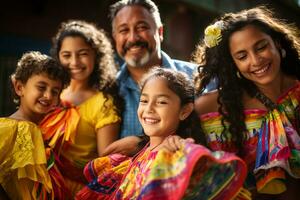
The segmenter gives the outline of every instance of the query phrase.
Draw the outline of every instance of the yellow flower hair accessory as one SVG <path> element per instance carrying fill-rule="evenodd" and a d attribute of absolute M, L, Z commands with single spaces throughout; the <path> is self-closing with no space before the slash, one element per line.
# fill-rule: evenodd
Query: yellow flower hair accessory
<path fill-rule="evenodd" d="M 204 40 L 204 41 L 207 47 L 211 48 L 217 46 L 222 39 L 221 30 L 222 32 L 223 23 L 222 21 L 218 21 L 212 25 L 208 26 L 205 30 L 204 35 L 205 33 Z"/>

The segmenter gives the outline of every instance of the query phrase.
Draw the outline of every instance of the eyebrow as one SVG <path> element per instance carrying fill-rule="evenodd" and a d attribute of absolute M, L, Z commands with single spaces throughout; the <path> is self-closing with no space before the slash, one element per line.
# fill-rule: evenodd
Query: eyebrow
<path fill-rule="evenodd" d="M 259 40 L 256 42 L 255 42 L 253 46 L 257 46 L 258 44 L 262 42 L 266 41 L 268 40 L 264 38 L 260 40 Z M 245 50 L 239 50 L 241 51 L 234 52 L 233 55 L 234 55 L 245 52 Z"/>
<path fill-rule="evenodd" d="M 48 85 L 47 82 L 43 81 L 38 81 L 37 84 L 41 84 Z"/>
<path fill-rule="evenodd" d="M 140 24 L 144 25 L 148 25 L 150 24 L 146 21 L 143 20 L 139 21 L 135 24 L 137 25 L 141 25 Z"/>
<path fill-rule="evenodd" d="M 43 81 L 38 81 L 37 84 L 47 85 L 48 87 L 49 84 L 47 82 Z M 60 87 L 54 87 L 52 88 L 60 90 Z M 58 80 L 54 79 L 50 79 L 56 81 L 57 81 L 57 82 L 61 80 L 56 79 Z"/>
<path fill-rule="evenodd" d="M 89 51 L 92 49 L 90 48 L 83 48 L 76 51 L 77 52 L 79 53 L 85 51 Z M 60 51 L 60 53 L 68 53 L 72 51 L 67 50 L 62 50 L 64 51 Z"/>
<path fill-rule="evenodd" d="M 159 94 L 155 95 L 155 97 L 160 98 L 161 97 L 170 98 L 170 95 L 164 94 Z M 145 96 L 147 97 L 150 96 L 146 93 L 142 93 L 141 96 Z"/>
<path fill-rule="evenodd" d="M 140 24 L 145 25 L 149 26 L 149 23 L 147 21 L 143 20 L 140 20 L 136 22 L 135 25 L 135 26 L 142 25 Z M 129 24 L 125 22 L 116 27 L 116 31 L 117 30 L 121 28 L 129 26 L 127 25 Z"/>

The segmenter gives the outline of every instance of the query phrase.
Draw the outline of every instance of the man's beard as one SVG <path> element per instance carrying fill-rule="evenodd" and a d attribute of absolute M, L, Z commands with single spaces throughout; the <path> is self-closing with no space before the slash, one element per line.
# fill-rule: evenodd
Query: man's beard
<path fill-rule="evenodd" d="M 145 54 L 140 58 L 128 57 L 125 56 L 125 61 L 129 66 L 137 68 L 140 67 L 144 67 L 146 63 L 147 64 L 150 60 L 150 53 L 148 49 Z"/>
<path fill-rule="evenodd" d="M 151 57 L 152 49 L 151 49 L 146 41 L 140 41 L 142 40 L 131 43 L 132 42 L 130 42 L 124 45 L 123 49 L 124 55 L 124 59 L 127 64 L 132 67 L 143 67 L 150 61 Z M 143 53 L 145 54 L 141 56 L 143 57 L 135 58 L 137 57 L 126 56 L 126 53 L 130 48 L 135 47 L 133 46 L 145 48 L 146 49 L 146 53 Z"/>

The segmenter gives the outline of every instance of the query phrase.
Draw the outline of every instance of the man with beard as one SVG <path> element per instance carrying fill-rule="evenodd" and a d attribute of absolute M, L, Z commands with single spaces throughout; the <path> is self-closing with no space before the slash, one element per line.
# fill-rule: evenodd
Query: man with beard
<path fill-rule="evenodd" d="M 161 49 L 161 43 L 163 40 L 163 28 L 158 8 L 152 0 L 121 0 L 110 6 L 110 15 L 112 22 L 112 34 L 115 41 L 117 51 L 120 56 L 125 62 L 121 67 L 118 77 L 120 95 L 125 99 L 125 107 L 122 118 L 121 138 L 132 135 L 143 135 L 143 131 L 137 116 L 137 109 L 139 102 L 140 95 L 139 84 L 144 74 L 148 72 L 149 69 L 155 66 L 159 66 L 184 72 L 192 78 L 193 73 L 196 65 L 191 63 L 172 59 L 164 52 Z"/>

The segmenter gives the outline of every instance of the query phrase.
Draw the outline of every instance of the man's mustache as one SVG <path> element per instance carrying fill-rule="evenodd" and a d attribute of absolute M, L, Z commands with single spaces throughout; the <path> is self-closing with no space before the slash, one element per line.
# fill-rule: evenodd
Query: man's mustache
<path fill-rule="evenodd" d="M 130 48 L 134 46 L 138 47 L 139 46 L 144 48 L 148 48 L 148 43 L 144 41 L 137 41 L 135 42 L 129 42 L 124 45 L 123 50 L 124 48 L 124 53 L 126 53 Z"/>

